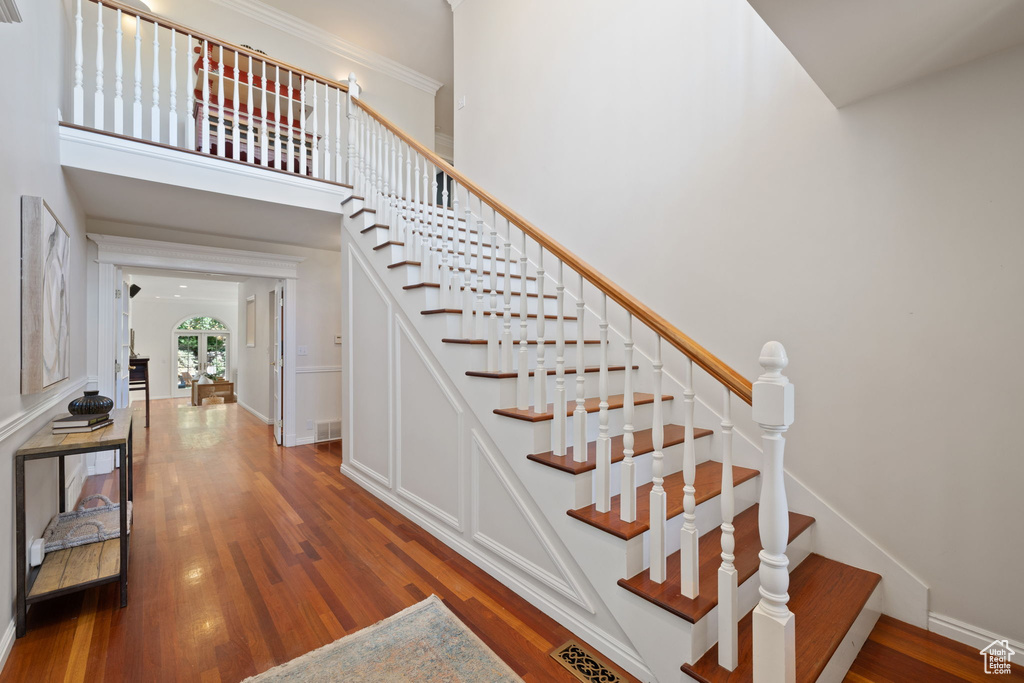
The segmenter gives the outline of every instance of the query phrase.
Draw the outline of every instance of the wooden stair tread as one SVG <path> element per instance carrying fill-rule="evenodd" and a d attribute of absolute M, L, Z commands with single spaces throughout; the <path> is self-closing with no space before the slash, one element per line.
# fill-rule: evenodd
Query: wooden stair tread
<path fill-rule="evenodd" d="M 795 616 L 796 666 L 796 683 L 809 683 L 816 681 L 868 600 L 881 579 L 880 575 L 812 554 L 790 574 L 789 607 Z M 736 670 L 731 672 L 718 666 L 717 643 L 697 663 L 683 666 L 683 671 L 705 683 L 749 681 L 753 679 L 752 642 L 752 611 L 740 620 L 738 629 L 739 659 Z"/>
<path fill-rule="evenodd" d="M 467 371 L 466 375 L 472 377 L 495 379 L 514 379 L 518 377 L 518 373 L 514 371 L 510 372 Z M 626 370 L 624 365 L 608 366 L 608 372 L 620 372 Z M 600 371 L 600 366 L 589 366 L 584 369 L 584 373 L 595 373 Z M 576 370 L 575 365 L 564 369 L 564 375 L 576 374 Z M 546 376 L 555 376 L 558 371 L 554 368 L 546 368 Z M 534 378 L 536 370 L 530 372 L 530 376 Z M 632 369 L 637 370 L 640 366 L 634 365 Z"/>
<path fill-rule="evenodd" d="M 721 526 L 701 536 L 699 541 L 700 575 L 699 594 L 694 600 L 680 595 L 680 551 L 667 557 L 667 580 L 661 584 L 651 581 L 649 568 L 629 579 L 619 579 L 618 584 L 633 593 L 653 603 L 691 623 L 695 623 L 708 614 L 718 603 L 718 570 L 721 565 Z M 759 505 L 755 504 L 737 515 L 734 520 L 736 546 L 734 565 L 737 571 L 738 586 L 742 584 L 757 572 L 761 547 L 759 533 L 758 513 Z M 814 518 L 790 511 L 788 544 L 814 523 Z"/>
<path fill-rule="evenodd" d="M 460 315 L 464 312 L 460 309 L 454 308 L 448 308 L 442 309 L 430 309 L 421 311 L 421 315 L 456 314 Z M 545 320 L 552 320 L 557 321 L 557 315 L 545 314 Z M 521 318 L 521 314 L 517 312 L 510 312 L 510 318 Z M 577 317 L 564 316 L 563 321 L 576 321 Z M 526 315 L 528 319 L 537 319 L 538 315 L 534 313 L 530 313 Z M 504 311 L 498 313 L 499 318 L 504 316 Z M 553 344 L 555 340 L 550 340 Z"/>
<path fill-rule="evenodd" d="M 573 457 L 574 451 L 572 446 L 568 446 L 566 456 L 555 456 L 552 451 L 528 455 L 527 458 L 535 462 L 575 475 L 596 469 L 596 440 L 587 443 L 587 460 L 583 462 L 574 462 Z M 634 431 L 634 457 L 640 456 L 653 452 L 652 429 Z M 680 425 L 669 424 L 664 427 L 665 448 L 685 442 L 685 428 Z M 611 463 L 617 463 L 624 459 L 623 448 L 623 434 L 611 437 Z M 713 432 L 707 429 L 694 428 L 695 439 L 710 436 Z"/>
<path fill-rule="evenodd" d="M 650 482 L 637 487 L 636 522 L 623 522 L 620 518 L 620 495 L 613 496 L 611 500 L 611 508 L 609 512 L 601 513 L 596 510 L 596 505 L 591 505 L 577 510 L 568 510 L 568 515 L 625 540 L 633 538 L 649 530 L 650 502 L 650 493 L 654 484 Z M 721 494 L 721 463 L 714 461 L 708 461 L 697 465 L 694 482 L 696 501 L 698 505 Z M 668 504 L 666 519 L 670 519 L 683 513 L 683 492 L 684 482 L 682 472 L 676 472 L 665 477 L 663 486 L 666 492 Z M 758 475 L 758 470 L 733 466 L 734 485 L 738 485 Z"/>
<path fill-rule="evenodd" d="M 489 342 L 485 339 L 459 338 L 443 338 L 441 342 L 448 343 L 475 345 L 485 345 Z M 596 345 L 601 343 L 600 340 L 592 340 L 584 340 L 584 345 Z M 567 340 L 563 341 L 567 345 L 577 345 L 577 339 Z M 554 347 L 555 343 L 554 340 L 549 340 L 545 339 L 546 346 Z M 527 345 L 537 345 L 537 339 L 531 339 L 527 341 Z M 513 347 L 517 346 L 520 342 L 517 340 L 513 340 Z"/>
<path fill-rule="evenodd" d="M 381 224 L 374 224 L 360 230 L 360 233 L 363 234 L 379 228 L 387 229 L 388 226 Z M 377 247 L 373 248 L 377 250 Z"/>
<path fill-rule="evenodd" d="M 364 197 L 352 194 L 341 202 L 342 207 L 349 202 L 354 200 L 358 200 L 365 201 Z"/>
<path fill-rule="evenodd" d="M 466 254 L 465 252 L 455 251 L 451 249 L 446 249 L 441 253 L 458 256 L 466 256 L 471 259 L 478 258 L 485 262 L 492 260 L 490 256 L 483 256 L 475 257 L 471 254 Z M 405 241 L 390 240 L 389 241 L 379 244 L 373 247 L 373 250 L 379 250 L 391 246 L 405 246 Z M 504 262 L 507 260 L 503 257 L 497 257 L 495 260 L 499 262 Z M 370 227 L 389 227 L 387 226 L 375 226 Z M 518 262 L 518 260 L 514 260 L 514 262 Z"/>
<path fill-rule="evenodd" d="M 365 208 L 365 207 L 351 214 L 350 218 L 355 218 L 364 213 L 370 213 L 377 214 L 376 210 L 371 208 Z M 382 227 L 388 227 L 387 225 Z"/>
<path fill-rule="evenodd" d="M 414 284 L 402 286 L 404 290 L 409 290 L 427 287 L 440 289 L 440 283 L 424 282 L 420 282 Z M 543 298 L 554 300 L 558 297 L 553 294 L 545 294 Z M 527 292 L 526 295 L 529 298 L 538 298 L 538 293 Z M 513 291 L 510 296 L 522 296 L 523 292 Z M 495 294 L 504 296 L 504 290 L 494 290 Z M 485 288 L 481 290 L 484 293 L 490 294 L 492 290 Z M 462 289 L 460 285 L 459 289 Z"/>
<path fill-rule="evenodd" d="M 495 414 L 520 420 L 534 422 L 552 420 L 554 416 L 554 403 L 549 403 L 545 412 L 536 412 L 533 406 L 523 411 L 517 408 L 497 409 L 493 410 Z M 608 410 L 622 409 L 624 403 L 624 395 L 618 394 L 608 396 Z M 653 403 L 655 398 L 653 394 L 639 393 L 634 393 L 634 405 L 638 406 Z M 600 411 L 600 398 L 595 397 L 586 399 L 584 406 L 587 413 L 594 413 Z M 567 407 L 567 416 L 572 416 L 576 406 L 575 400 L 569 400 Z M 662 395 L 662 401 L 673 401 L 672 395 Z"/>
<path fill-rule="evenodd" d="M 406 266 L 423 266 L 420 261 L 405 260 L 387 265 L 388 269 Z M 474 273 L 479 272 L 474 268 L 465 269 L 461 267 L 455 270 L 462 272 L 468 271 Z M 522 276 L 518 274 L 511 274 L 508 276 L 512 279 L 522 279 Z M 536 276 L 528 276 L 524 279 L 531 281 L 536 281 Z M 480 271 L 480 275 L 490 275 L 491 271 Z M 505 277 L 505 273 L 497 273 L 498 277 L 503 278 Z"/>

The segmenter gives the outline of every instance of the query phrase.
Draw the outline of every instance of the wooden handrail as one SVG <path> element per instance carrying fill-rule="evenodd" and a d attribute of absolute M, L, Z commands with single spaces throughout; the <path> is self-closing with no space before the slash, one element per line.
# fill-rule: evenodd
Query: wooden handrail
<path fill-rule="evenodd" d="M 384 126 L 499 214 L 540 244 L 548 251 L 630 313 L 748 404 L 752 404 L 752 383 L 670 323 L 548 235 L 464 176 L 442 158 L 410 136 L 362 100 L 355 97 L 355 103 Z"/>
<path fill-rule="evenodd" d="M 158 25 L 165 28 L 172 29 L 183 35 L 190 35 L 201 40 L 221 46 L 225 49 L 248 56 L 258 61 L 277 66 L 281 68 L 303 76 L 307 79 L 335 87 L 344 92 L 348 92 L 348 84 L 323 77 L 270 57 L 255 50 L 231 43 L 182 25 L 164 17 L 136 9 L 115 0 L 102 0 L 102 6 L 115 10 L 121 10 L 123 14 L 127 14 Z M 101 0 L 87 0 L 97 4 Z"/>

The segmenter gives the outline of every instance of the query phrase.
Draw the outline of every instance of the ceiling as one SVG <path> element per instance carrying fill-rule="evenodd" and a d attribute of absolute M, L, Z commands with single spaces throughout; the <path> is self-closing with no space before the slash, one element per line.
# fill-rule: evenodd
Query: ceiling
<path fill-rule="evenodd" d="M 1024 1 L 1013 0 L 748 0 L 754 8 L 834 104 L 839 107 L 942 70 L 1024 43 Z"/>
<path fill-rule="evenodd" d="M 136 268 L 124 270 L 126 275 L 131 275 L 131 282 L 141 288 L 132 301 L 172 300 L 237 303 L 238 291 L 238 282 L 247 278 L 208 274 L 170 271 L 155 269 Z"/>
<path fill-rule="evenodd" d="M 337 214 L 164 184 L 65 167 L 65 174 L 80 200 L 85 214 L 91 219 L 172 229 L 180 231 L 340 251 L 340 218 Z"/>

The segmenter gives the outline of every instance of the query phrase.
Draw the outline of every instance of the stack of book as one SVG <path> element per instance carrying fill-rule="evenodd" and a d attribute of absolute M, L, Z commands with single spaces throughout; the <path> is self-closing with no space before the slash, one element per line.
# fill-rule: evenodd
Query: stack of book
<path fill-rule="evenodd" d="M 110 417 L 109 413 L 102 414 L 82 415 L 72 415 L 55 420 L 52 424 L 52 430 L 54 434 L 82 433 L 92 432 L 110 425 L 114 422 Z"/>

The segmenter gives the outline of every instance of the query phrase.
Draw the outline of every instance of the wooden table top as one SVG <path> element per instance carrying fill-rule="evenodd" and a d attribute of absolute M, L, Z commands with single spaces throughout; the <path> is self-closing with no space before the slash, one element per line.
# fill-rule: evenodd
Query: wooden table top
<path fill-rule="evenodd" d="M 132 408 L 111 410 L 110 416 L 115 421 L 107 427 L 87 433 L 53 434 L 51 421 L 38 431 L 16 452 L 17 456 L 49 454 L 58 454 L 63 451 L 90 448 L 102 449 L 108 447 L 117 447 L 127 442 L 132 419 Z"/>

